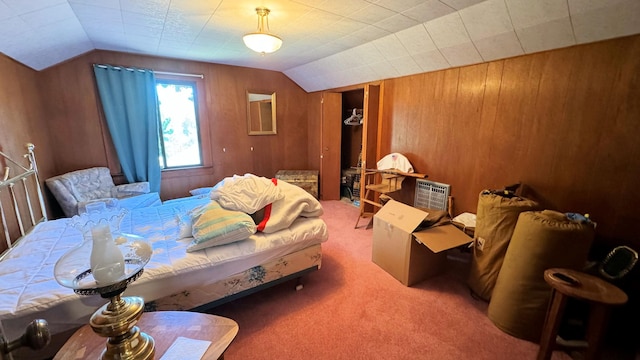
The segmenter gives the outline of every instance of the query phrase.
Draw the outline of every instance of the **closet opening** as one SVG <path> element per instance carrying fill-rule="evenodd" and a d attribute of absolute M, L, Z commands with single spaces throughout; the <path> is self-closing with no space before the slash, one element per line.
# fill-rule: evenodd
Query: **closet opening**
<path fill-rule="evenodd" d="M 342 200 L 352 202 L 355 206 L 359 206 L 360 190 L 360 168 L 362 164 L 362 152 L 364 112 L 364 89 L 356 89 L 354 90 L 342 92 L 342 113 L 341 158 L 341 175 L 340 182 L 341 196 Z"/>

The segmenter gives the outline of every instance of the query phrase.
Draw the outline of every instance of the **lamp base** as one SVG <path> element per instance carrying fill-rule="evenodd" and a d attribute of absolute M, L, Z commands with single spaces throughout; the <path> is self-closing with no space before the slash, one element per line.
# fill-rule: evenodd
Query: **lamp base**
<path fill-rule="evenodd" d="M 90 325 L 94 332 L 99 335 L 108 338 L 106 347 L 102 354 L 101 359 L 108 360 L 152 360 L 155 354 L 155 343 L 152 337 L 145 333 L 141 332 L 139 328 L 135 325 L 141 316 L 144 310 L 144 302 L 142 298 L 138 297 L 127 297 L 121 298 L 119 294 L 112 296 L 109 302 L 96 311 L 92 316 L 90 320 Z"/>
<path fill-rule="evenodd" d="M 134 326 L 127 335 L 126 339 L 115 341 L 118 338 L 109 338 L 106 347 L 101 356 L 101 359 L 106 360 L 153 360 L 155 353 L 155 343 L 152 337 L 145 333 L 141 332 L 137 326 Z"/>

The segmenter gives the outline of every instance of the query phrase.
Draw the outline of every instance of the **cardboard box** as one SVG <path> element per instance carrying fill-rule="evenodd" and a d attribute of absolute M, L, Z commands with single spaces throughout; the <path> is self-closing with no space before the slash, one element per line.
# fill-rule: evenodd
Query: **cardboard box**
<path fill-rule="evenodd" d="M 420 229 L 420 225 L 428 214 L 423 211 L 391 199 L 374 215 L 373 228 L 372 261 L 405 285 L 410 286 L 435 275 L 446 269 L 446 250 L 470 243 L 472 239 L 452 224 Z"/>

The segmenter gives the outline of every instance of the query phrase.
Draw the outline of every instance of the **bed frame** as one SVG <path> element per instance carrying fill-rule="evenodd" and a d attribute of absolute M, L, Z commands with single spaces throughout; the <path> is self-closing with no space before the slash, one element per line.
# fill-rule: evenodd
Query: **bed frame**
<path fill-rule="evenodd" d="M 321 267 L 322 252 L 321 245 L 317 244 L 252 268 L 209 285 L 185 290 L 163 298 L 148 302 L 144 311 L 173 310 L 205 311 L 239 298 L 282 283 L 296 280 L 295 290 L 302 289 L 301 277 L 317 270 Z M 35 146 L 29 142 L 26 146 L 27 153 L 22 156 L 25 160 L 21 162 L 0 151 L 0 164 L 3 168 L 3 176 L 0 180 L 0 215 L 4 242 L 0 242 L 0 262 L 5 257 L 6 253 L 31 231 L 37 225 L 48 220 L 34 151 Z M 52 343 L 44 350 L 37 352 L 24 348 L 12 352 L 14 359 L 51 358 L 75 330 L 52 335 Z"/>
<path fill-rule="evenodd" d="M 35 147 L 31 142 L 26 144 L 27 153 L 22 156 L 27 159 L 27 164 L 23 165 L 0 150 L 0 159 L 4 160 L 3 169 L 3 175 L 0 181 L 0 216 L 5 243 L 0 246 L 0 262 L 7 250 L 11 248 L 34 227 L 41 222 L 47 221 L 47 215 L 38 175 L 37 165 L 34 151 Z M 33 203 L 34 191 L 38 208 L 34 209 Z M 28 218 L 25 222 L 24 211 L 28 212 Z M 15 176 L 11 173 L 18 171 Z M 34 210 L 40 211 L 38 215 Z"/>
<path fill-rule="evenodd" d="M 38 224 L 47 220 L 47 215 L 38 175 L 37 166 L 34 150 L 35 146 L 31 143 L 26 143 L 27 153 L 22 156 L 27 160 L 21 163 L 0 150 L 0 165 L 2 165 L 2 177 L 0 181 L 0 221 L 4 242 L 0 242 L 0 262 L 4 258 L 5 254 Z M 26 330 L 22 337 L 39 340 L 28 344 L 34 348 L 40 348 L 46 345 L 48 335 L 47 324 L 41 320 L 34 320 Z M 24 341 L 20 338 L 11 340 L 4 337 L 2 325 L 0 328 L 0 359 L 4 359 L 7 354 Z M 38 207 L 32 206 L 35 201 Z"/>
<path fill-rule="evenodd" d="M 321 245 L 317 244 L 295 252 L 287 254 L 271 261 L 267 262 L 213 283 L 192 288 L 146 303 L 145 311 L 156 311 L 183 310 L 205 312 L 223 304 L 285 282 L 296 280 L 295 291 L 303 289 L 302 276 L 317 270 L 321 267 L 322 254 Z"/>

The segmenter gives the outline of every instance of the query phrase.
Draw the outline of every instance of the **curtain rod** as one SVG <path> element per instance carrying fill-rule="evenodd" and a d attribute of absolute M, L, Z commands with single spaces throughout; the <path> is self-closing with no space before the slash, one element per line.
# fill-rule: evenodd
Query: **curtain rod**
<path fill-rule="evenodd" d="M 181 73 L 171 72 L 159 71 L 149 70 L 156 74 L 165 75 L 177 76 L 192 77 L 197 77 L 203 79 L 205 75 L 201 74 L 197 74 Z M 113 66 L 113 68 L 118 69 L 123 69 L 132 71 L 135 70 L 142 71 L 146 71 L 146 69 L 139 69 L 129 68 L 117 66 Z M 102 64 L 94 64 L 97 66 L 101 68 L 107 68 L 107 66 Z"/>
<path fill-rule="evenodd" d="M 196 74 L 182 73 L 168 72 L 158 71 L 154 71 L 155 74 L 168 75 L 178 76 L 193 77 L 197 77 L 203 79 L 205 75 L 201 74 Z"/>

